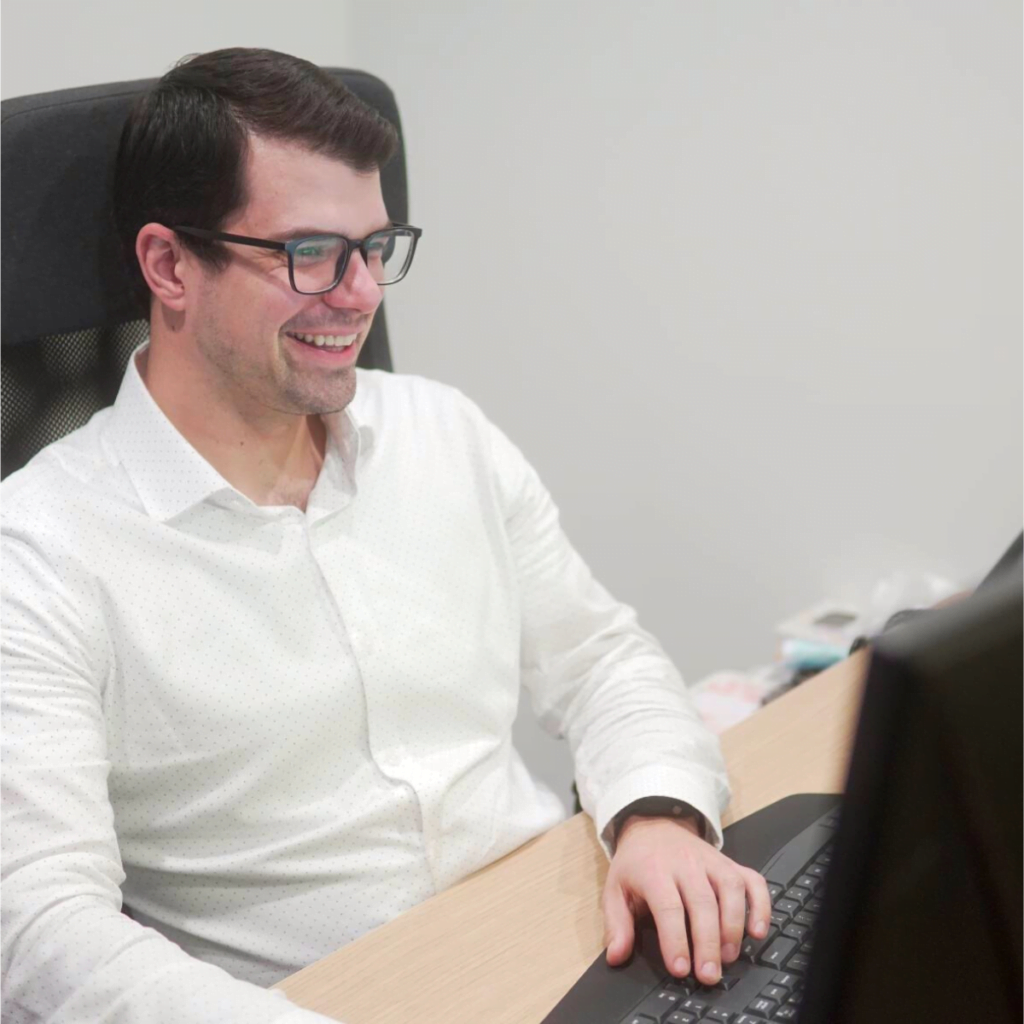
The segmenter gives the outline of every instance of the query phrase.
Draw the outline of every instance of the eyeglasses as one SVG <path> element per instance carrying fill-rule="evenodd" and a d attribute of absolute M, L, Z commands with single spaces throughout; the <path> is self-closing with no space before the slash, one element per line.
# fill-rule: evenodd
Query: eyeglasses
<path fill-rule="evenodd" d="M 174 231 L 207 240 L 247 245 L 286 252 L 288 258 L 290 283 L 294 290 L 302 294 L 319 294 L 332 290 L 343 278 L 352 253 L 358 250 L 375 282 L 381 286 L 397 283 L 407 274 L 422 230 L 408 225 L 396 224 L 389 228 L 374 232 L 362 239 L 350 239 L 338 234 L 315 235 L 284 242 L 256 238 L 183 226 L 174 226 Z"/>

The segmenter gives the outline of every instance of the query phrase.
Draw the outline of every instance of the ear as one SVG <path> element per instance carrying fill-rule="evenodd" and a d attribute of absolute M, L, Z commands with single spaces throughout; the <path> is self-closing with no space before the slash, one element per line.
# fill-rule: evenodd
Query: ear
<path fill-rule="evenodd" d="M 167 307 L 177 311 L 184 311 L 186 297 L 184 255 L 180 240 L 173 230 L 161 224 L 149 223 L 141 228 L 136 239 L 136 255 L 143 275 L 155 298 Z"/>

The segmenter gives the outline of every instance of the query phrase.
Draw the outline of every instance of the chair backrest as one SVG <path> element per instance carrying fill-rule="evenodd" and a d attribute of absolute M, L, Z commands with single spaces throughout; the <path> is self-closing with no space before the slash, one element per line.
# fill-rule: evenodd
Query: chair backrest
<path fill-rule="evenodd" d="M 148 333 L 148 321 L 138 319 L 127 270 L 118 247 L 111 210 L 111 181 L 120 131 L 133 101 L 156 82 L 150 79 L 31 95 L 3 101 L 0 158 L 2 182 L 2 305 L 0 323 L 2 394 L 0 478 L 22 467 L 42 448 L 87 422 L 96 411 L 114 402 L 130 354 Z M 398 222 L 408 221 L 407 178 L 399 115 L 393 93 L 383 81 L 362 71 L 329 68 L 345 85 L 394 124 L 399 134 L 399 152 L 382 172 L 382 188 L 389 215 Z M 384 310 L 379 309 L 359 359 L 359 366 L 392 370 Z"/>

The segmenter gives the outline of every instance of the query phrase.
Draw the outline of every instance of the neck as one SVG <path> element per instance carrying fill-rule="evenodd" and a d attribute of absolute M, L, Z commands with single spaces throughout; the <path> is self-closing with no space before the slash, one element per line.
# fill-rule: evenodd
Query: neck
<path fill-rule="evenodd" d="M 323 464 L 327 431 L 319 415 L 288 414 L 246 401 L 228 400 L 213 382 L 208 368 L 200 364 L 192 346 L 183 344 L 180 335 L 169 344 L 152 342 L 135 361 L 141 377 L 154 401 L 183 436 L 231 485 L 258 505 L 294 505 L 304 510 Z"/>

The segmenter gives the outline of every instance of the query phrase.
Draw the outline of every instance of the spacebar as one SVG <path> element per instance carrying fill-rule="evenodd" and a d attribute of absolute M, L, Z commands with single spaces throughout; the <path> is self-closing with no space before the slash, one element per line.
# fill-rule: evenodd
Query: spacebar
<path fill-rule="evenodd" d="M 835 829 L 815 824 L 806 829 L 787 844 L 766 867 L 762 872 L 767 881 L 788 888 L 805 867 L 830 840 L 835 838 Z"/>

